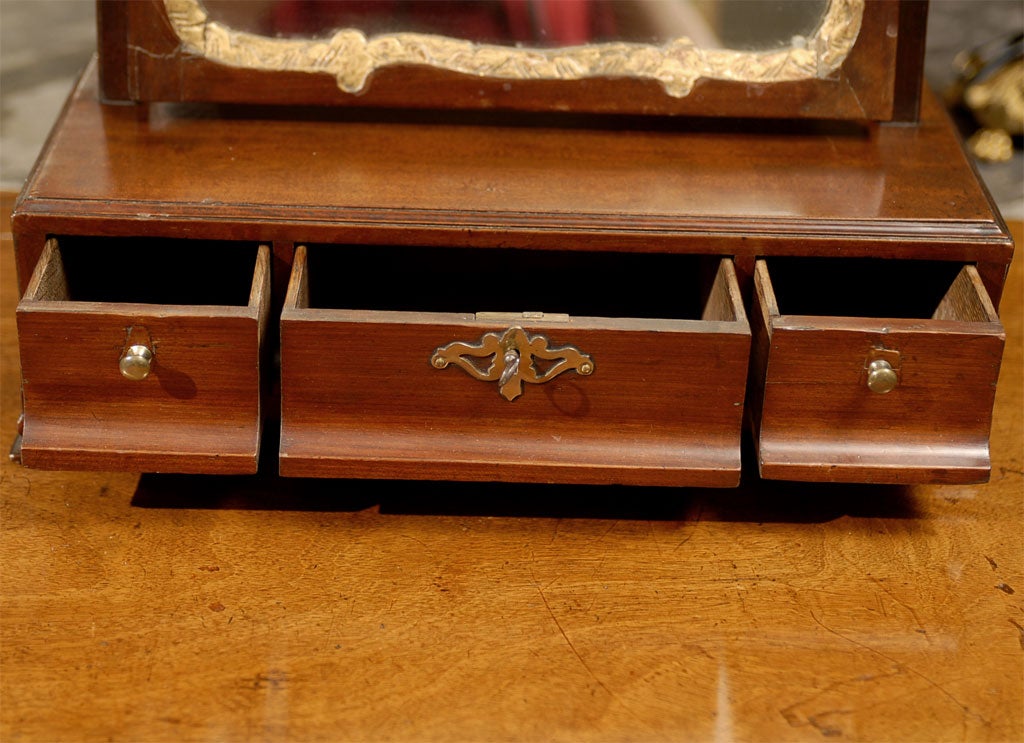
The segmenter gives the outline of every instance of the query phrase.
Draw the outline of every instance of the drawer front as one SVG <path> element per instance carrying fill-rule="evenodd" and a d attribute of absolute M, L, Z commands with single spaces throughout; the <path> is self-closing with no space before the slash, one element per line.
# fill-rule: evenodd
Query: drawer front
<path fill-rule="evenodd" d="M 738 483 L 742 410 L 750 334 L 738 298 L 731 263 L 723 262 L 718 279 L 735 320 L 730 321 L 607 319 L 566 317 L 557 322 L 522 317 L 514 319 L 434 313 L 328 310 L 305 307 L 303 252 L 297 252 L 295 270 L 282 319 L 282 396 L 281 473 L 290 476 L 329 476 L 730 486 Z M 517 327 L 535 348 L 573 348 L 586 355 L 594 370 L 580 374 L 578 365 L 541 383 L 523 382 L 519 396 L 504 395 L 499 375 L 505 361 L 480 349 L 474 363 L 482 369 L 495 365 L 489 381 L 455 363 L 436 363 L 435 352 L 462 341 L 465 351 L 492 334 L 492 343 Z M 542 370 L 555 362 L 522 352 L 518 363 Z"/>
<path fill-rule="evenodd" d="M 68 298 L 62 286 L 59 248 L 52 240 L 45 250 L 29 288 L 17 309 L 25 410 L 22 458 L 26 466 L 53 469 L 98 469 L 208 473 L 248 473 L 256 471 L 261 429 L 259 349 L 269 307 L 269 251 L 260 247 L 248 306 L 199 306 L 77 301 Z M 251 264 L 238 270 L 253 271 Z"/>
<path fill-rule="evenodd" d="M 1004 341 L 1003 329 L 973 266 L 964 267 L 929 319 L 888 319 L 780 314 L 767 265 L 762 260 L 755 271 L 754 340 L 751 408 L 755 419 L 760 472 L 764 478 L 819 481 L 899 483 L 921 482 L 958 483 L 985 481 L 990 472 L 989 437 L 995 389 Z"/>

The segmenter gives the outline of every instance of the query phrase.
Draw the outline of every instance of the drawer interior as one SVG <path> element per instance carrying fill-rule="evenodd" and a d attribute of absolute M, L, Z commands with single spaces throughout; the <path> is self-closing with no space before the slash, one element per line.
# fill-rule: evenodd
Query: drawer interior
<path fill-rule="evenodd" d="M 42 267 L 50 277 L 45 295 L 36 298 L 61 301 L 179 305 L 245 306 L 249 304 L 257 255 L 257 244 L 226 241 L 188 241 L 172 239 L 121 237 L 63 236 L 51 241 L 56 250 L 44 252 L 44 258 L 52 264 Z"/>
<path fill-rule="evenodd" d="M 715 281 L 721 260 L 719 256 L 707 256 L 571 251 L 437 248 L 314 244 L 307 246 L 308 307 L 318 309 L 460 313 L 520 313 L 525 311 L 593 317 L 737 320 L 732 302 L 715 300 L 722 283 Z"/>
<path fill-rule="evenodd" d="M 913 261 L 861 258 L 842 259 L 828 258 L 778 257 L 765 260 L 771 280 L 777 314 L 784 315 L 856 317 L 867 318 L 932 319 L 987 321 L 993 320 L 994 312 L 980 283 L 971 280 L 977 271 L 954 262 L 938 261 Z"/>

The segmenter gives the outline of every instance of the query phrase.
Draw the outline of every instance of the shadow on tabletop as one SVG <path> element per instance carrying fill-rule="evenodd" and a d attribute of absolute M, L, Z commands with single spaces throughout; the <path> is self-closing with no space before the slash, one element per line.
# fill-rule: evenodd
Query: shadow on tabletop
<path fill-rule="evenodd" d="M 571 485 L 476 482 L 280 478 L 276 473 L 276 461 L 272 459 L 254 476 L 142 475 L 131 503 L 135 507 L 145 508 L 352 512 L 375 508 L 383 515 L 489 516 L 507 518 L 594 519 L 784 523 L 824 523 L 845 516 L 913 519 L 920 515 L 909 486 L 782 482 L 759 480 L 754 468 L 745 468 L 739 488 L 683 488 L 606 485 Z"/>

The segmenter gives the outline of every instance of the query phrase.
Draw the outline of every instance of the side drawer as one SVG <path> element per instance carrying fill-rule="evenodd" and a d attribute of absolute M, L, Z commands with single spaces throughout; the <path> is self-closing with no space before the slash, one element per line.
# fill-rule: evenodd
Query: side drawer
<path fill-rule="evenodd" d="M 742 413 L 750 338 L 731 260 L 670 256 L 567 254 L 538 251 L 473 251 L 314 246 L 297 248 L 281 324 L 282 401 L 280 471 L 285 476 L 404 478 L 672 485 L 735 486 L 739 480 Z M 634 296 L 641 297 L 642 315 L 626 315 Z M 456 310 L 465 306 L 488 310 L 474 314 Z M 522 312 L 537 306 L 546 312 Z"/>
<path fill-rule="evenodd" d="M 756 262 L 750 408 L 754 423 L 761 476 L 768 479 L 885 483 L 967 483 L 985 481 L 990 473 L 989 439 L 995 390 L 1004 342 L 1004 330 L 974 266 L 935 262 L 909 262 L 859 259 L 784 259 Z"/>
<path fill-rule="evenodd" d="M 267 246 L 125 238 L 63 238 L 48 240 L 17 311 L 25 416 L 21 458 L 26 466 L 48 469 L 97 469 L 201 473 L 255 473 L 261 430 L 260 389 L 260 351 L 270 303 L 269 250 Z"/>

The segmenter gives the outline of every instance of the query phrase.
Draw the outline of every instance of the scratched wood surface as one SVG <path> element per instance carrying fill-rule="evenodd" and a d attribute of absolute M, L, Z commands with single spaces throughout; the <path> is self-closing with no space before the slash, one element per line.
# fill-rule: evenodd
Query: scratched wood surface
<path fill-rule="evenodd" d="M 40 472 L 2 464 L 0 739 L 7 741 L 461 740 L 470 741 L 819 741 L 1019 741 L 1024 735 L 1022 711 L 1024 504 L 1022 500 L 1022 271 L 1017 260 L 1001 309 L 1008 339 L 996 405 L 992 481 L 986 485 L 905 488 L 749 482 L 735 491 L 324 481 Z M 15 282 L 7 221 L 2 250 L 2 409 L 0 426 L 6 446 L 14 431 L 18 396 L 14 320 Z"/>

